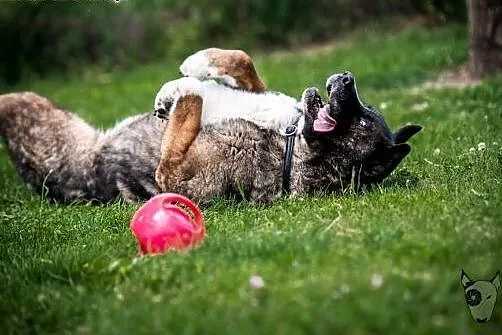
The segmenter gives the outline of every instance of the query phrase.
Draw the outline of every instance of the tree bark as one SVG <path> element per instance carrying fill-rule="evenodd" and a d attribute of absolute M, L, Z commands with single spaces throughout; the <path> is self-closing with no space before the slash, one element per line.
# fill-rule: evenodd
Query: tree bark
<path fill-rule="evenodd" d="M 470 59 L 469 68 L 471 75 L 475 78 L 479 78 L 496 72 L 502 70 L 502 0 L 468 0 L 469 22 L 470 46 Z"/>

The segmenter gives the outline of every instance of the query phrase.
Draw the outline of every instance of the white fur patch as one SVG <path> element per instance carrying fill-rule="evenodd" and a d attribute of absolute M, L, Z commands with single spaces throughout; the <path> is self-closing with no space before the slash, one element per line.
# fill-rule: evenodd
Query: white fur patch
<path fill-rule="evenodd" d="M 216 74 L 214 69 L 211 70 L 209 66 L 209 59 L 204 55 L 203 51 L 199 51 L 185 59 L 180 68 L 181 73 L 185 76 L 196 78 L 201 80 Z"/>
<path fill-rule="evenodd" d="M 254 93 L 240 90 L 236 90 L 219 84 L 214 81 L 202 81 L 192 78 L 181 78 L 164 84 L 155 99 L 155 109 L 165 108 L 164 102 L 175 100 L 185 94 L 198 92 L 203 98 L 202 125 L 216 124 L 231 119 L 243 119 L 254 123 L 262 127 L 277 130 L 282 130 L 289 125 L 298 123 L 303 114 L 303 112 L 297 108 L 297 100 L 283 94 L 271 93 Z M 199 84 L 195 85 L 194 79 Z"/>
<path fill-rule="evenodd" d="M 232 87 L 238 87 L 236 80 L 231 76 L 223 74 L 218 74 L 218 69 L 210 65 L 210 60 L 205 56 L 204 51 L 200 51 L 185 59 L 180 68 L 182 74 L 187 77 L 191 77 L 196 78 L 200 80 L 211 79 L 218 79 L 228 85 Z"/>
<path fill-rule="evenodd" d="M 194 78 L 187 77 L 171 81 L 164 84 L 156 95 L 154 105 L 155 110 L 162 108 L 166 109 L 166 102 L 170 101 L 173 104 L 170 106 L 169 113 L 171 113 L 174 109 L 177 101 L 180 97 L 192 94 L 194 95 L 198 95 L 204 98 L 204 91 L 202 87 L 202 82 Z"/>
<path fill-rule="evenodd" d="M 202 124 L 215 124 L 230 119 L 243 119 L 254 123 L 265 128 L 280 130 L 290 124 L 297 123 L 302 114 L 296 107 L 296 100 L 283 94 L 265 93 L 260 94 L 237 90 L 220 85 L 214 82 L 209 81 L 204 83 L 204 89 L 206 93 L 203 103 L 203 107 Z"/>

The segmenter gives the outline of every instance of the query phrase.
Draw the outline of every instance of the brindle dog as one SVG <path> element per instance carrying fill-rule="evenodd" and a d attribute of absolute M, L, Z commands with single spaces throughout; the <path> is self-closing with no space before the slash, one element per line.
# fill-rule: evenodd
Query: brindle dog
<path fill-rule="evenodd" d="M 44 191 L 51 200 L 66 202 L 79 199 L 106 202 L 120 196 L 131 202 L 146 199 L 162 191 L 182 193 L 203 204 L 216 197 L 240 194 L 254 202 L 266 203 L 283 195 L 282 183 L 285 139 L 278 129 L 264 127 L 249 121 L 232 119 L 200 125 L 206 91 L 197 79 L 176 81 L 177 93 L 163 108 L 172 112 L 168 123 L 150 114 L 130 117 L 106 132 L 98 131 L 76 116 L 35 93 L 27 92 L 0 95 L 0 134 L 6 142 L 8 151 L 21 176 L 39 192 Z M 322 191 L 344 190 L 352 181 L 360 185 L 382 181 L 410 151 L 407 140 L 422 128 L 415 125 L 405 126 L 395 133 L 391 132 L 381 115 L 371 107 L 361 104 L 357 96 L 354 79 L 350 73 L 330 77 L 327 82 L 329 102 L 324 105 L 316 89 L 307 89 L 302 96 L 302 125 L 296 135 L 296 144 L 292 153 L 290 193 L 296 195 Z M 264 94 L 265 85 L 260 80 L 262 87 L 255 86 L 241 74 L 237 82 L 246 83 L 245 89 L 256 95 Z M 231 78 L 235 68 L 223 68 L 224 75 Z M 221 58 L 213 57 L 214 62 L 229 56 L 221 52 Z M 236 94 L 252 94 L 243 90 L 235 90 Z"/>
<path fill-rule="evenodd" d="M 285 138 L 279 131 L 261 127 L 250 121 L 240 119 L 202 126 L 200 122 L 203 109 L 204 86 L 189 78 L 176 81 L 177 102 L 163 109 L 169 109 L 170 120 L 163 137 L 162 157 L 156 172 L 156 181 L 163 191 L 174 191 L 185 194 L 199 202 L 205 202 L 216 197 L 239 193 L 252 202 L 266 203 L 283 195 L 283 168 L 285 153 Z M 356 182 L 357 186 L 379 182 L 389 175 L 410 151 L 410 146 L 405 143 L 413 134 L 420 130 L 420 126 L 412 125 L 403 127 L 397 133 L 392 133 L 381 115 L 374 109 L 361 103 L 358 97 L 353 75 L 347 72 L 331 76 L 327 81 L 328 103 L 324 104 L 316 88 L 307 88 L 302 95 L 304 123 L 296 135 L 296 144 L 293 150 L 290 187 L 292 195 L 310 194 L 320 191 L 335 192 Z"/>

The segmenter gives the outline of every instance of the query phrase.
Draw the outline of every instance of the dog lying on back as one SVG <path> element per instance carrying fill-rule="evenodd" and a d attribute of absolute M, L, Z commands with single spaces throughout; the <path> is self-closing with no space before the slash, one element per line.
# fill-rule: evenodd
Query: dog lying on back
<path fill-rule="evenodd" d="M 159 114 L 170 114 L 167 122 L 152 115 L 141 115 L 127 119 L 105 132 L 97 131 L 75 115 L 60 108 L 45 98 L 29 92 L 0 95 L 0 133 L 5 140 L 11 157 L 24 179 L 56 201 L 91 200 L 106 202 L 121 196 L 128 201 L 145 200 L 163 190 L 187 195 L 200 203 L 208 202 L 215 197 L 239 194 L 252 201 L 264 203 L 282 196 L 283 160 L 286 145 L 277 125 L 267 126 L 259 121 L 255 122 L 239 118 L 239 104 L 234 104 L 233 95 L 253 95 L 251 100 L 240 98 L 245 103 L 254 102 L 263 107 L 261 97 L 271 96 L 259 78 L 239 73 L 243 69 L 230 66 L 228 51 L 214 52 L 207 65 L 224 74 L 227 85 L 234 83 L 240 90 L 233 90 L 233 94 L 219 100 L 212 96 L 207 84 L 193 78 L 184 78 L 170 83 L 164 91 L 160 91 L 154 106 Z M 391 132 L 382 117 L 373 109 L 360 103 L 358 99 L 353 76 L 348 73 L 329 77 L 326 85 L 330 102 L 324 105 L 316 89 L 306 89 L 299 106 L 283 96 L 278 97 L 291 102 L 294 118 L 299 117 L 299 127 L 292 156 L 290 189 L 293 195 L 343 189 L 355 180 L 360 185 L 378 182 L 388 176 L 410 150 L 407 139 L 420 130 L 420 126 L 405 126 L 395 133 Z M 228 117 L 205 123 L 213 112 L 217 114 L 220 109 L 230 111 Z M 207 103 L 215 98 L 216 103 Z"/>

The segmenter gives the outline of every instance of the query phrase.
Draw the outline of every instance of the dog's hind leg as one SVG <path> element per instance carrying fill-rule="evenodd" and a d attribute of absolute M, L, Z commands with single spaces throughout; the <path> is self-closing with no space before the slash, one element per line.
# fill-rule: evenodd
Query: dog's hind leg
<path fill-rule="evenodd" d="M 172 189 L 172 185 L 181 179 L 187 178 L 186 174 L 190 169 L 185 167 L 190 167 L 190 163 L 193 150 L 190 150 L 200 130 L 203 99 L 194 87 L 186 87 L 185 92 L 181 93 L 184 89 L 180 88 L 181 96 L 174 102 L 173 111 L 171 111 L 168 125 L 163 135 L 161 147 L 161 158 L 157 168 L 155 177 L 158 185 L 164 192 Z"/>
<path fill-rule="evenodd" d="M 230 50 L 214 48 L 209 48 L 198 52 L 190 56 L 184 61 L 180 67 L 181 73 L 185 76 L 193 77 L 202 80 L 208 78 L 214 78 L 219 79 L 228 85 L 249 91 L 259 93 L 267 91 L 266 86 L 259 76 L 256 70 L 251 57 L 242 50 Z"/>

